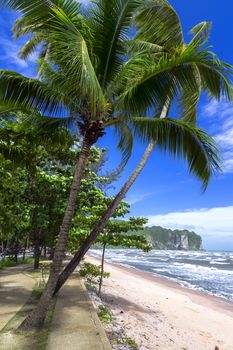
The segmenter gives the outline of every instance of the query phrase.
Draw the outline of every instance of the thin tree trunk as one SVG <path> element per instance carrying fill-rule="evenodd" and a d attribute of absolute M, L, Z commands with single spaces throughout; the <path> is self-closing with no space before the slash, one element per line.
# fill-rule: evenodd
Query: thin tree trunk
<path fill-rule="evenodd" d="M 1 250 L 2 260 L 4 260 L 5 256 L 4 258 L 5 253 L 4 255 L 5 252 L 4 245 L 3 233 L 1 233 Z"/>
<path fill-rule="evenodd" d="M 46 258 L 47 256 L 47 249 L 46 244 L 43 248 L 43 257 Z"/>
<path fill-rule="evenodd" d="M 9 239 L 7 238 L 5 249 L 4 254 L 4 259 L 6 257 L 7 253 L 8 252 L 10 247 L 9 248 L 10 243 L 9 245 Z M 10 254 L 11 256 L 11 253 Z"/>
<path fill-rule="evenodd" d="M 29 249 L 29 234 L 26 239 L 25 248 L 25 257 L 27 258 L 28 257 Z"/>
<path fill-rule="evenodd" d="M 104 242 L 103 247 L 102 255 L 101 264 L 101 274 L 100 278 L 99 285 L 98 293 L 97 293 L 100 298 L 101 292 L 103 279 L 104 269 L 104 262 L 105 256 L 106 244 L 108 243 Z"/>
<path fill-rule="evenodd" d="M 107 222 L 113 214 L 129 190 L 132 186 L 143 169 L 156 145 L 157 141 L 156 140 L 150 142 L 145 151 L 139 163 L 129 178 L 123 186 L 120 191 L 109 205 L 102 217 L 97 224 L 92 230 L 90 234 L 86 239 L 80 248 L 68 264 L 60 275 L 56 286 L 54 294 L 56 294 L 69 277 L 74 271 L 79 264 L 81 260 L 94 242 L 97 237 L 99 233 L 103 232 L 103 230 Z M 163 107 L 160 117 L 161 119 L 166 118 L 170 105 L 170 100 L 168 100 Z"/>
<path fill-rule="evenodd" d="M 34 244 L 34 267 L 35 271 L 37 269 L 39 269 L 39 264 L 41 252 L 40 248 L 39 241 L 37 238 Z"/>
<path fill-rule="evenodd" d="M 34 252 L 34 268 L 35 270 L 39 268 L 39 262 L 41 254 L 40 244 L 41 238 L 41 233 L 42 229 L 40 228 L 35 227 L 34 230 L 33 234 Z"/>
<path fill-rule="evenodd" d="M 53 261 L 50 269 L 50 273 L 48 281 L 37 306 L 27 317 L 24 321 L 19 328 L 22 330 L 39 327 L 43 325 L 50 303 L 54 293 L 60 271 L 61 271 L 62 263 L 64 257 L 67 244 L 68 235 L 72 224 L 72 220 L 75 210 L 77 197 L 79 193 L 80 189 L 81 181 L 90 152 L 91 144 L 88 137 L 84 137 L 83 143 L 81 151 L 75 169 L 73 181 L 71 188 L 67 206 L 61 227 L 57 243 L 55 249 Z"/>
<path fill-rule="evenodd" d="M 15 243 L 14 250 L 14 259 L 17 264 L 18 261 L 18 257 L 19 245 L 19 241 L 17 236 Z"/>
<path fill-rule="evenodd" d="M 53 245 L 50 249 L 49 256 L 49 260 L 53 260 L 54 254 L 55 247 L 54 249 Z"/>
<path fill-rule="evenodd" d="M 23 251 L 23 262 L 25 259 L 26 252 L 27 242 L 27 237 L 24 242 Z"/>

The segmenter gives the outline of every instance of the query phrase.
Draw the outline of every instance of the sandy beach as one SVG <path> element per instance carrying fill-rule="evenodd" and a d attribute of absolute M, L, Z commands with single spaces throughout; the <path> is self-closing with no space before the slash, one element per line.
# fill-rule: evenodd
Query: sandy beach
<path fill-rule="evenodd" d="M 105 270 L 111 274 L 109 278 L 104 280 L 102 299 L 108 306 L 117 320 L 125 330 L 127 335 L 135 340 L 141 350 L 233 350 L 233 303 L 225 301 L 224 299 L 213 297 L 205 293 L 194 291 L 190 289 L 181 287 L 176 283 L 161 277 L 157 277 L 140 271 L 106 263 Z M 99 264 L 99 260 L 92 257 L 87 257 L 88 261 Z"/>

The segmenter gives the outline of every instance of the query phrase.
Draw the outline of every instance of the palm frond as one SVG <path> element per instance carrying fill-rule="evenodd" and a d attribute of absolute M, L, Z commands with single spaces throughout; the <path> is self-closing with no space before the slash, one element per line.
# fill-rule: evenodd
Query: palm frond
<path fill-rule="evenodd" d="M 137 39 L 145 40 L 152 43 L 156 44 L 167 49 L 170 49 L 174 47 L 182 46 L 184 43 L 183 34 L 181 24 L 179 18 L 177 14 L 170 4 L 165 0 L 147 0 L 143 2 L 143 3 L 135 18 L 138 30 Z"/>
<path fill-rule="evenodd" d="M 39 34 L 32 36 L 23 46 L 20 50 L 18 54 L 19 58 L 24 59 L 22 60 L 27 60 L 31 54 L 33 54 L 38 46 L 41 42 L 42 39 Z"/>
<path fill-rule="evenodd" d="M 67 14 L 69 16 L 76 16 L 77 11 L 79 10 L 80 4 L 79 2 L 72 0 L 0 0 L 0 4 L 1 6 L 5 6 L 15 10 L 19 12 L 24 16 L 28 16 L 27 17 L 35 15 L 35 18 L 39 18 L 37 16 L 43 16 L 47 14 L 49 10 L 49 8 L 54 7 L 52 8 L 58 7 L 62 8 Z M 44 10 L 44 13 L 40 12 Z"/>
<path fill-rule="evenodd" d="M 127 42 L 128 49 L 128 53 L 131 55 L 137 55 L 144 56 L 148 58 L 148 56 L 157 54 L 166 51 L 164 48 L 164 47 L 157 45 L 158 44 L 148 42 L 144 40 L 135 39 Z"/>
<path fill-rule="evenodd" d="M 104 109 L 104 97 L 92 63 L 90 57 L 86 41 L 72 21 L 68 17 L 63 10 L 57 8 L 51 9 L 53 14 L 53 18 L 47 28 L 50 42 L 51 43 L 50 56 L 52 61 L 56 62 L 58 66 L 61 66 L 66 76 L 72 77 L 72 81 L 70 78 L 70 91 L 75 87 L 79 98 L 86 102 L 92 115 L 96 115 L 97 113 L 101 113 Z"/>
<path fill-rule="evenodd" d="M 106 127 L 110 127 L 110 126 L 114 127 L 114 131 L 116 135 L 119 139 L 118 148 L 120 151 L 122 155 L 122 159 L 120 164 L 117 169 L 122 169 L 127 163 L 132 153 L 134 142 L 132 132 L 129 125 L 120 117 L 118 117 L 118 118 L 105 124 Z"/>
<path fill-rule="evenodd" d="M 20 112 L 29 113 L 31 112 L 31 110 L 24 107 L 21 104 L 17 105 L 16 103 L 2 102 L 1 100 L 0 107 L 0 116 L 5 115 L 11 116 L 12 114 Z"/>
<path fill-rule="evenodd" d="M 181 110 L 181 118 L 185 121 L 191 123 L 196 124 L 197 116 L 197 107 L 201 94 L 201 79 L 199 71 L 195 64 L 189 66 L 190 73 L 183 76 L 183 72 L 179 72 L 179 82 L 182 78 L 183 80 L 181 83 L 181 91 L 180 95 L 178 99 L 178 106 Z M 189 80 L 188 78 L 189 75 Z"/>
<path fill-rule="evenodd" d="M 190 43 L 191 44 L 202 44 L 204 41 L 204 43 L 208 40 L 210 33 L 212 25 L 212 23 L 210 22 L 203 22 L 199 23 L 191 29 L 190 34 L 191 32 L 194 36 Z"/>
<path fill-rule="evenodd" d="M 39 110 L 42 114 L 47 113 L 52 116 L 63 115 L 65 107 L 65 98 L 56 91 L 51 89 L 46 85 L 35 79 L 27 78 L 15 72 L 10 71 L 0 70 L 0 105 L 10 104 L 12 108 L 19 108 L 34 109 Z"/>
<path fill-rule="evenodd" d="M 182 158 L 188 162 L 189 168 L 189 172 L 202 181 L 204 190 L 206 188 L 212 175 L 219 172 L 221 168 L 220 169 L 221 162 L 218 149 L 214 140 L 204 131 L 190 124 L 180 120 L 165 118 L 167 119 L 147 118 L 133 118 L 133 126 L 135 135 L 144 142 L 150 139 L 156 141 L 161 150 L 167 151 L 177 158 Z"/>
<path fill-rule="evenodd" d="M 123 68 L 119 79 L 120 85 L 115 84 L 114 88 L 118 94 L 117 104 L 122 110 L 129 111 L 133 113 L 144 113 L 147 108 L 155 106 L 157 104 L 164 105 L 166 95 L 172 102 L 183 91 L 189 86 L 193 93 L 197 90 L 196 97 L 197 101 L 200 87 L 200 81 L 203 88 L 212 96 L 216 96 L 216 98 L 225 97 L 231 100 L 232 92 L 232 87 L 230 78 L 233 74 L 233 67 L 217 60 L 207 49 L 201 46 L 191 45 L 180 51 L 175 52 L 171 54 L 162 53 L 159 60 L 147 60 L 144 58 L 133 58 L 126 63 Z"/>
<path fill-rule="evenodd" d="M 129 39 L 132 22 L 132 15 L 139 6 L 141 2 L 140 0 L 94 0 L 95 7 L 91 9 L 91 14 L 90 16 L 93 34 L 95 38 L 93 45 L 94 54 L 98 57 L 98 72 L 101 85 L 105 87 L 112 79 L 112 78 L 118 71 L 124 59 L 126 48 L 124 43 L 126 39 Z"/>
<path fill-rule="evenodd" d="M 52 134 L 52 132 L 56 129 L 63 127 L 69 129 L 72 127 L 77 120 L 77 116 L 68 116 L 59 118 L 46 116 L 38 115 L 32 119 L 30 115 L 24 119 L 26 120 L 24 121 L 32 123 L 37 126 L 39 130 L 42 129 L 46 130 L 47 132 Z"/>
<path fill-rule="evenodd" d="M 209 93 L 210 97 L 213 97 L 220 101 L 221 98 L 225 98 L 230 102 L 233 98 L 233 89 L 231 80 L 233 75 L 233 66 L 230 65 L 218 60 L 218 59 L 210 53 L 204 57 L 202 61 L 196 62 L 196 66 L 198 67 L 203 89 Z"/>
<path fill-rule="evenodd" d="M 28 18 L 26 17 L 22 17 L 17 19 L 16 20 L 13 26 L 12 31 L 13 29 L 14 39 L 18 39 L 21 36 L 26 34 L 31 33 L 32 27 L 31 25 L 28 25 Z"/>

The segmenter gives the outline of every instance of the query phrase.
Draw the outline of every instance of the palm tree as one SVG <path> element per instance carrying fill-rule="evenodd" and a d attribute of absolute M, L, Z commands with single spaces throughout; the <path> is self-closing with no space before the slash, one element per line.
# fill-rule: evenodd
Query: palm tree
<path fill-rule="evenodd" d="M 177 155 L 183 155 L 189 162 L 191 171 L 207 183 L 213 170 L 218 168 L 216 149 L 207 135 L 184 121 L 158 118 L 152 119 L 144 118 L 149 108 L 161 107 L 176 97 L 181 96 L 180 92 L 189 90 L 192 96 L 199 78 L 193 66 L 196 62 L 202 67 L 203 75 L 211 75 L 209 84 L 217 90 L 220 85 L 228 97 L 230 86 L 227 76 L 232 67 L 213 59 L 204 48 L 202 51 L 198 44 L 192 45 L 170 55 L 160 49 L 146 57 L 140 50 L 134 48 L 129 38 L 133 15 L 143 13 L 145 5 L 159 1 L 126 0 L 97 0 L 94 6 L 86 10 L 79 9 L 75 0 L 36 0 L 1 0 L 1 3 L 20 11 L 23 16 L 28 16 L 35 25 L 40 27 L 40 32 L 47 36 L 49 46 L 48 63 L 44 63 L 41 81 L 30 79 L 14 72 L 0 71 L 0 101 L 2 105 L 6 103 L 14 108 L 34 108 L 43 115 L 60 117 L 66 115 L 76 123 L 82 140 L 81 150 L 75 169 L 67 207 L 61 227 L 48 282 L 37 307 L 24 321 L 22 328 L 36 327 L 42 324 L 55 289 L 65 252 L 67 240 L 83 173 L 88 160 L 91 146 L 104 134 L 106 126 L 114 126 L 120 135 L 119 147 L 123 150 L 124 160 L 128 159 L 133 145 L 131 129 L 143 139 L 157 140 L 157 143 Z M 190 111 L 196 104 L 196 99 L 189 99 Z M 186 93 L 182 97 L 183 106 L 188 106 Z M 139 22 L 138 33 L 142 27 Z M 208 73 L 204 69 L 210 66 Z M 137 114 L 141 118 L 132 118 Z"/>
<path fill-rule="evenodd" d="M 194 35 L 191 41 L 187 46 L 184 42 L 182 28 L 178 15 L 168 2 L 161 0 L 147 2 L 142 12 L 136 16 L 136 20 L 139 30 L 137 35 L 131 44 L 131 48 L 137 52 L 140 57 L 148 58 L 148 55 L 158 55 L 161 60 L 160 52 L 166 52 L 166 55 L 177 56 L 190 46 L 198 50 L 208 41 L 211 24 L 207 22 L 203 22 L 196 25 L 190 32 Z M 203 65 L 197 58 L 192 67 L 198 79 L 187 81 L 187 89 L 183 90 L 181 94 L 183 105 L 183 119 L 191 123 L 196 123 L 196 107 L 202 90 L 208 92 L 210 97 L 214 97 L 218 100 L 227 93 L 227 97 L 231 99 L 231 87 L 225 91 L 226 85 L 220 81 L 222 76 L 224 83 L 226 78 L 220 73 L 222 69 L 220 60 L 212 52 L 203 52 L 204 55 L 210 55 L 214 58 L 212 64 Z M 92 230 L 89 236 L 60 275 L 56 286 L 55 293 L 57 293 L 61 287 L 73 272 L 96 238 L 103 230 L 107 222 L 127 193 L 143 169 L 154 149 L 158 140 L 155 138 L 150 141 L 140 161 L 130 176 L 114 199 L 109 205 L 101 219 Z M 161 111 L 160 118 L 166 118 L 172 101 L 168 98 Z M 208 181 L 203 181 L 204 189 L 208 186 Z M 151 119 L 149 123 L 153 124 L 155 122 Z M 217 62 L 216 72 L 214 66 Z M 129 89 L 132 82 L 130 79 Z M 190 100 L 193 101 L 190 105 Z M 150 98 L 150 96 L 145 97 Z"/>

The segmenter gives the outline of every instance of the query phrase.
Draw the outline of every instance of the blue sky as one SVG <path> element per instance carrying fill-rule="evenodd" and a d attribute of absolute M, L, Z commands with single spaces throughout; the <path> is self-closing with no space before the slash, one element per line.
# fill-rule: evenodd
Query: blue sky
<path fill-rule="evenodd" d="M 233 250 L 233 104 L 229 105 L 224 100 L 220 103 L 208 100 L 204 95 L 199 103 L 198 124 L 216 138 L 221 148 L 224 161 L 223 173 L 212 179 L 204 195 L 201 190 L 201 184 L 188 174 L 187 167 L 184 162 L 175 160 L 156 149 L 143 172 L 128 194 L 127 199 L 131 204 L 131 215 L 148 217 L 150 225 L 159 225 L 169 228 L 187 228 L 201 234 L 203 239 L 204 248 L 208 249 Z M 233 3 L 229 0 L 225 0 L 224 6 L 219 6 L 219 2 L 208 0 L 192 0 L 188 1 L 170 0 L 172 4 L 180 16 L 182 22 L 186 40 L 190 38 L 188 31 L 196 24 L 204 20 L 212 21 L 213 25 L 210 42 L 214 51 L 221 59 L 233 64 L 232 31 L 232 21 Z M 0 10 L 0 68 L 15 70 L 28 76 L 35 76 L 35 56 L 25 63 L 17 57 L 17 53 L 22 43 L 21 39 L 16 42 L 12 40 L 11 28 L 16 16 L 13 12 Z M 136 165 L 146 146 L 136 143 L 133 155 L 121 178 L 115 185 L 115 192 L 119 189 Z M 109 160 L 108 165 L 109 169 L 116 167 L 119 156 L 115 150 L 116 143 L 110 134 L 100 142 L 100 146 L 109 146 L 114 150 L 109 153 Z"/>

